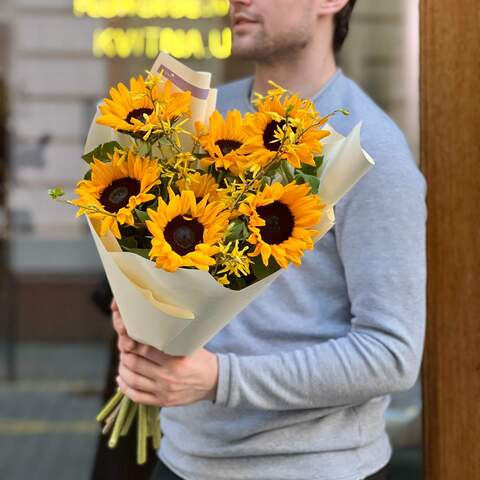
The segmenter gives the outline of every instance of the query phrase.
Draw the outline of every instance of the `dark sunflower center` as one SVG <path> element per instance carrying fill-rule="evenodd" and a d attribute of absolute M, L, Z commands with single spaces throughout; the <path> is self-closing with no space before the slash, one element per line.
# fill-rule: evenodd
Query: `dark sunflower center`
<path fill-rule="evenodd" d="M 278 122 L 272 120 L 266 127 L 263 134 L 263 138 L 264 146 L 269 150 L 275 152 L 279 150 L 280 146 L 280 142 L 275 138 L 275 133 L 279 127 L 283 130 L 286 124 L 285 120 Z"/>
<path fill-rule="evenodd" d="M 119 210 L 127 205 L 131 196 L 135 196 L 140 193 L 141 185 L 138 180 L 128 177 L 113 181 L 102 193 L 99 201 L 108 212 L 115 213 Z"/>
<path fill-rule="evenodd" d="M 202 243 L 204 228 L 202 224 L 195 219 L 190 220 L 186 220 L 183 216 L 179 215 L 168 223 L 164 231 L 164 235 L 166 240 L 177 254 L 183 256 L 195 250 L 197 244 Z"/>
<path fill-rule="evenodd" d="M 259 228 L 263 241 L 271 245 L 279 244 L 287 240 L 292 234 L 294 226 L 294 218 L 288 206 L 278 201 L 276 201 L 269 205 L 258 207 L 257 211 L 259 215 L 266 222 L 265 226 Z"/>
<path fill-rule="evenodd" d="M 242 143 L 234 140 L 224 140 L 220 139 L 215 142 L 215 146 L 216 144 L 220 149 L 223 155 L 226 155 L 235 150 L 236 150 L 241 147 Z"/>
<path fill-rule="evenodd" d="M 277 152 L 280 148 L 281 142 L 275 137 L 275 133 L 279 127 L 283 131 L 286 124 L 285 120 L 281 120 L 280 122 L 274 121 L 272 120 L 266 127 L 263 134 L 263 140 L 265 148 L 271 151 Z M 296 126 L 290 126 L 294 133 L 296 130 Z"/>
<path fill-rule="evenodd" d="M 143 121 L 143 118 L 144 114 L 150 115 L 153 111 L 153 109 L 147 108 L 140 108 L 132 111 L 128 114 L 125 120 L 127 123 L 131 123 L 131 120 L 134 119 L 138 120 Z"/>

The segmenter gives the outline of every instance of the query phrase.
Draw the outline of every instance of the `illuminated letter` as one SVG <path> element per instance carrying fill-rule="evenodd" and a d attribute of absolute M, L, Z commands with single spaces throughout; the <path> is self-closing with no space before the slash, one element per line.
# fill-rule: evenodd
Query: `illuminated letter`
<path fill-rule="evenodd" d="M 86 14 L 87 14 L 87 0 L 74 0 L 73 5 L 73 11 L 75 16 L 82 16 Z"/>
<path fill-rule="evenodd" d="M 127 58 L 131 56 L 134 50 L 138 51 L 138 41 L 139 33 L 138 29 L 131 28 L 126 30 L 120 29 L 116 29 L 115 37 L 115 41 L 117 53 L 120 58 Z"/>
<path fill-rule="evenodd" d="M 214 29 L 209 32 L 209 49 L 213 57 L 219 59 L 223 59 L 228 58 L 231 54 L 232 41 L 230 28 L 224 28 L 223 31 L 217 30 L 219 29 Z"/>
<path fill-rule="evenodd" d="M 108 28 L 106 29 L 98 29 L 94 31 L 93 38 L 93 52 L 94 56 L 99 57 L 106 56 L 112 58 L 116 55 L 115 46 L 113 40 L 113 28 Z"/>
<path fill-rule="evenodd" d="M 188 54 L 186 46 L 186 38 L 185 31 L 180 29 L 174 30 L 170 28 L 162 28 L 160 35 L 160 49 L 168 53 L 177 58 L 188 58 Z"/>
<path fill-rule="evenodd" d="M 189 50 L 187 57 L 189 58 L 193 56 L 197 59 L 205 59 L 206 55 L 204 43 L 200 30 L 196 29 L 189 29 L 186 34 L 186 46 Z"/>
<path fill-rule="evenodd" d="M 158 56 L 159 52 L 159 33 L 160 29 L 157 27 L 145 27 L 145 53 L 148 58 L 154 58 Z"/>

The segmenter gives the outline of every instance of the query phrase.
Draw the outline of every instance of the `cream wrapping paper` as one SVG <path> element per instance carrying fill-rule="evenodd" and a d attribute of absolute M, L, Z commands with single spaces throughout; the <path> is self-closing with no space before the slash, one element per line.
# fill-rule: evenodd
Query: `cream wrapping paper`
<path fill-rule="evenodd" d="M 362 178 L 375 163 L 371 156 L 361 148 L 360 136 L 361 126 L 361 122 L 356 125 L 348 136 L 344 137 L 338 133 L 331 127 L 327 125 L 327 129 L 331 132 L 330 136 L 325 138 L 324 153 L 324 167 L 320 176 L 320 185 L 318 194 L 323 201 L 330 205 L 336 205 L 341 198 Z"/>
<path fill-rule="evenodd" d="M 240 291 L 234 291 L 220 285 L 208 272 L 190 269 L 180 269 L 175 272 L 167 272 L 157 268 L 153 262 L 133 253 L 123 252 L 114 236 L 110 232 L 104 237 L 99 237 L 97 221 L 88 219 L 93 238 L 129 336 L 142 343 L 150 345 L 171 355 L 190 355 L 204 345 L 280 275 L 280 271 Z M 373 159 L 360 147 L 360 123 L 346 138 L 327 126 L 331 133 L 325 144 L 325 160 L 320 176 L 319 196 L 327 206 L 317 227 L 318 235 L 316 241 L 323 237 L 335 223 L 334 206 L 374 164 Z M 191 90 L 193 100 L 191 126 L 196 119 L 206 122 L 215 108 L 216 90 L 210 88 L 210 74 L 194 71 L 165 54 L 160 54 L 151 72 L 162 71 L 165 77 L 170 78 L 178 90 Z M 129 137 L 116 134 L 109 128 L 95 124 L 98 113 L 91 124 L 84 151 L 89 152 L 101 144 L 114 140 L 126 146 L 130 143 Z"/>
<path fill-rule="evenodd" d="M 93 237 L 128 333 L 131 338 L 145 344 L 151 345 L 171 355 L 189 355 L 206 343 L 278 276 L 279 272 L 240 291 L 233 291 L 222 286 L 207 272 L 198 270 L 180 269 L 175 272 L 167 272 L 155 267 L 154 263 L 133 253 L 121 252 L 118 243 L 111 233 L 101 238 L 97 234 L 93 221 L 89 221 Z"/>

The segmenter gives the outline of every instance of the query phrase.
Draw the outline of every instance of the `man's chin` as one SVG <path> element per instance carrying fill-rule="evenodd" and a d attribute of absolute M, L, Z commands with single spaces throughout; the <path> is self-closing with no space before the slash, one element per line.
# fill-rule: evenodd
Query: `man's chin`
<path fill-rule="evenodd" d="M 237 58 L 248 60 L 257 60 L 260 55 L 260 49 L 256 46 L 251 45 L 247 46 L 248 45 L 243 45 L 239 46 L 234 44 L 232 48 L 232 55 Z"/>

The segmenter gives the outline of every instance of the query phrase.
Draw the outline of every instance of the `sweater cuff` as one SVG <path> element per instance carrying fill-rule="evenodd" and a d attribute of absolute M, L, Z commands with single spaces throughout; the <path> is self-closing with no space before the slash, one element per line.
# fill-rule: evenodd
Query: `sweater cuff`
<path fill-rule="evenodd" d="M 216 396 L 214 403 L 216 405 L 225 407 L 228 406 L 228 402 L 230 394 L 230 383 L 231 381 L 230 376 L 231 370 L 230 363 L 230 359 L 228 354 L 221 354 L 217 353 L 218 363 L 218 380 Z"/>

